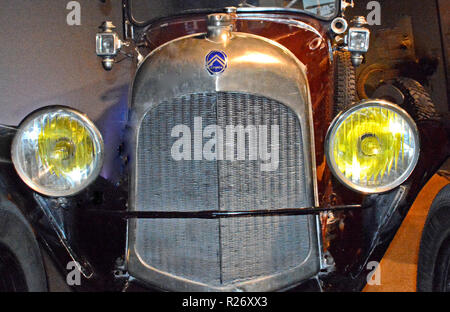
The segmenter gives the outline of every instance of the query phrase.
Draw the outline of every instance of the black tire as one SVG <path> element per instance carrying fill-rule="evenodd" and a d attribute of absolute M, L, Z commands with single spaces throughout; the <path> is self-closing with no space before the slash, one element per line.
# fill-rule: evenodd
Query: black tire
<path fill-rule="evenodd" d="M 42 292 L 47 291 L 47 281 L 42 257 L 39 246 L 31 227 L 20 211 L 7 200 L 0 195 L 0 272 L 3 272 L 0 276 L 0 290 L 5 291 L 19 291 Z"/>
<path fill-rule="evenodd" d="M 422 234 L 419 255 L 417 277 L 417 291 L 425 292 L 438 291 L 445 291 L 450 292 L 450 183 L 440 191 L 434 200 L 431 206 Z"/>
<path fill-rule="evenodd" d="M 386 84 L 390 84 L 399 90 L 403 94 L 404 98 L 402 103 L 395 102 L 407 111 L 415 121 L 430 120 L 438 120 L 440 117 L 436 111 L 434 103 L 432 101 L 430 96 L 423 86 L 418 82 L 409 78 L 401 77 L 390 81 Z M 388 100 L 392 100 L 391 98 L 387 98 Z"/>
<path fill-rule="evenodd" d="M 337 51 L 334 55 L 335 61 L 334 77 L 335 85 L 335 95 L 334 99 L 335 103 L 334 108 L 334 115 L 336 115 L 343 110 L 349 107 L 357 101 L 356 77 L 355 70 L 354 66 L 352 65 L 350 52 Z"/>

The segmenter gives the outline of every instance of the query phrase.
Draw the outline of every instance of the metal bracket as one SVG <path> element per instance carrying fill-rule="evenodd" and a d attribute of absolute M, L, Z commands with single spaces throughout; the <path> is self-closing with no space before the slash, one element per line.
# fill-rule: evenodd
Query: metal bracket
<path fill-rule="evenodd" d="M 66 250 L 70 258 L 78 265 L 79 265 L 78 269 L 81 273 L 86 279 L 90 279 L 94 275 L 94 271 L 90 263 L 82 257 L 75 253 L 68 241 L 66 234 L 60 223 L 52 212 L 47 201 L 42 197 L 34 192 L 33 196 L 38 204 L 38 207 L 42 210 L 54 231 L 55 231 L 61 243 Z M 64 201 L 64 198 L 59 198 L 55 201 Z"/>
<path fill-rule="evenodd" d="M 348 7 L 353 8 L 354 6 L 354 1 L 352 0 L 342 0 L 341 3 L 341 9 L 343 16 L 345 11 Z"/>

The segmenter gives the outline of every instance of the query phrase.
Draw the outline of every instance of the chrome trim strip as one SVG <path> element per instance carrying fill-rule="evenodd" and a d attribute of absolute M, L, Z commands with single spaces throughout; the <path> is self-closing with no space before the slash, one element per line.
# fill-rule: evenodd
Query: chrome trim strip
<path fill-rule="evenodd" d="M 321 20 L 329 21 L 330 20 L 337 16 L 340 10 L 338 1 L 336 1 L 337 6 L 336 6 L 335 10 L 335 14 L 332 14 L 334 15 L 328 17 L 317 15 L 311 12 L 304 10 L 287 7 L 241 7 L 237 8 L 237 13 L 244 12 L 258 12 L 262 13 L 267 12 L 281 12 L 296 13 L 300 13 L 317 18 Z"/>
<path fill-rule="evenodd" d="M 248 20 L 265 21 L 274 22 L 282 24 L 284 24 L 313 32 L 315 34 L 322 39 L 323 39 L 323 37 L 317 29 L 306 23 L 301 21 L 290 18 L 288 19 L 284 18 L 280 18 L 280 16 L 274 15 L 270 15 L 266 14 L 262 15 L 248 14 L 238 14 L 238 20 Z"/>

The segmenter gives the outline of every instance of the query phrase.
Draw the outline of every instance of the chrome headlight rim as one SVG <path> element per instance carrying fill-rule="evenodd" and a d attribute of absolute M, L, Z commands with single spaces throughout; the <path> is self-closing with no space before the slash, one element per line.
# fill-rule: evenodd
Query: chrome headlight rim
<path fill-rule="evenodd" d="M 24 183 L 33 190 L 45 196 L 54 197 L 66 197 L 76 195 L 86 188 L 96 180 L 100 173 L 104 162 L 104 145 L 103 138 L 100 132 L 93 122 L 83 113 L 71 107 L 60 105 L 53 105 L 40 108 L 27 115 L 20 123 L 11 145 L 11 159 L 14 167 L 17 173 Z M 25 130 L 26 126 L 36 119 L 45 115 L 59 112 L 63 112 L 69 115 L 75 116 L 89 132 L 95 147 L 96 153 L 96 165 L 90 174 L 80 185 L 67 190 L 52 190 L 36 183 L 23 171 L 21 166 L 18 165 L 17 152 L 21 142 L 22 136 Z"/>
<path fill-rule="evenodd" d="M 420 141 L 419 132 L 416 124 L 412 117 L 402 108 L 396 104 L 385 100 L 377 99 L 369 99 L 367 100 L 363 100 L 340 112 L 332 121 L 327 131 L 324 150 L 328 167 L 336 179 L 342 184 L 352 190 L 364 194 L 368 194 L 385 193 L 397 187 L 406 181 L 415 169 L 420 155 Z M 338 168 L 334 158 L 330 153 L 333 151 L 334 143 L 331 139 L 335 136 L 337 130 L 344 120 L 346 120 L 349 115 L 359 110 L 368 107 L 379 107 L 388 109 L 400 115 L 408 124 L 411 129 L 416 147 L 414 152 L 414 156 L 410 164 L 403 174 L 391 183 L 378 187 L 369 188 L 357 184 L 348 179 L 342 174 Z"/>

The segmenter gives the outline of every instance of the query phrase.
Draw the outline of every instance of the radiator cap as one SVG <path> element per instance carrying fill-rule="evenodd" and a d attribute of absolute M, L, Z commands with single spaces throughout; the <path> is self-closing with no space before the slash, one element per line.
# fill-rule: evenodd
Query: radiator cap
<path fill-rule="evenodd" d="M 231 14 L 223 13 L 218 13 L 214 14 L 207 15 L 207 39 L 214 41 L 225 41 L 231 38 L 231 33 L 233 29 L 233 20 Z"/>

